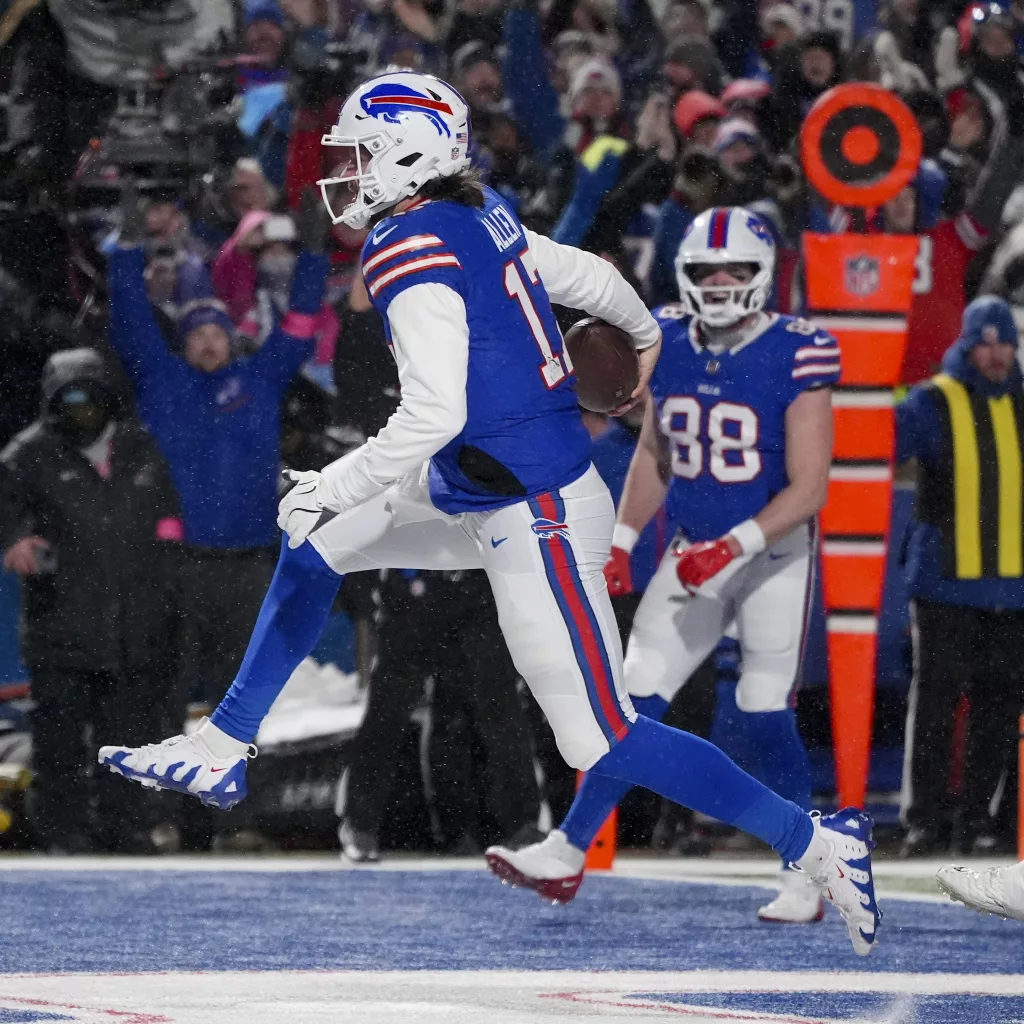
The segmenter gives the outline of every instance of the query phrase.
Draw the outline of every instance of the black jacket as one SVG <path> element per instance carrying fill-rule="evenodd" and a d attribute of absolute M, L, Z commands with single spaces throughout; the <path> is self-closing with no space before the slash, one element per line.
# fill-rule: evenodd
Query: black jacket
<path fill-rule="evenodd" d="M 51 543 L 56 553 L 56 571 L 28 576 L 23 579 L 22 655 L 30 670 L 51 667 L 125 671 L 174 655 L 166 648 L 173 642 L 176 614 L 174 591 L 178 545 L 156 539 L 158 521 L 181 516 L 167 465 L 149 434 L 132 422 L 117 422 L 113 436 L 110 475 L 104 480 L 89 461 L 46 422 L 45 416 L 17 436 L 0 455 L 0 543 L 4 549 L 25 536 L 39 535 Z"/>

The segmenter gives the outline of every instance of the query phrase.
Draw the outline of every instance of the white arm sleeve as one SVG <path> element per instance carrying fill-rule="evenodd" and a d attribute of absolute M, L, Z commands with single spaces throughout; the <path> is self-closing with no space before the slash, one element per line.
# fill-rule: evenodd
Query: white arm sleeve
<path fill-rule="evenodd" d="M 555 242 L 545 236 L 526 230 L 529 247 L 545 289 L 553 302 L 587 312 L 623 330 L 631 336 L 637 349 L 641 350 L 655 344 L 661 337 L 660 328 L 640 297 L 612 264 L 591 253 Z"/>
<path fill-rule="evenodd" d="M 322 477 L 326 485 L 325 506 L 339 512 L 353 508 L 384 490 L 391 483 L 423 464 L 463 430 L 467 418 L 466 392 L 469 346 L 469 333 L 465 304 L 457 292 L 441 283 L 423 283 L 404 290 L 389 304 L 387 312 L 397 363 L 402 396 L 400 406 L 375 438 L 323 469 Z"/>

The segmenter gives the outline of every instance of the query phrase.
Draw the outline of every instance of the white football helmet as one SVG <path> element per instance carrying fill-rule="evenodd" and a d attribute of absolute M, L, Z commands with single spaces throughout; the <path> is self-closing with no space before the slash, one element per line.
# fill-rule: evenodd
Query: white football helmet
<path fill-rule="evenodd" d="M 742 207 L 716 207 L 701 213 L 691 224 L 684 235 L 674 264 L 681 300 L 699 321 L 711 327 L 729 327 L 764 307 L 771 293 L 776 247 L 770 229 L 757 215 Z M 750 264 L 754 272 L 751 281 L 739 286 L 703 286 L 701 282 L 713 268 L 728 264 Z"/>
<path fill-rule="evenodd" d="M 343 222 L 353 228 L 364 228 L 374 214 L 415 193 L 428 180 L 457 173 L 469 166 L 470 117 L 468 105 L 453 87 L 430 75 L 407 71 L 390 72 L 366 81 L 347 98 L 330 133 L 322 137 L 323 146 L 348 148 L 333 176 L 317 181 L 333 223 Z"/>

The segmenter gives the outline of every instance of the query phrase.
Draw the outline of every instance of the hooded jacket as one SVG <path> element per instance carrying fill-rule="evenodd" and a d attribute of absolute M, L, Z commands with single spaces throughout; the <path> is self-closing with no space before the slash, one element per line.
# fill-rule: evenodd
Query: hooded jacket
<path fill-rule="evenodd" d="M 149 434 L 132 421 L 114 421 L 109 469 L 105 477 L 54 427 L 49 410 L 54 396 L 67 385 L 90 382 L 104 384 L 103 364 L 94 351 L 80 349 L 51 356 L 43 375 L 43 412 L 38 420 L 15 437 L 0 455 L 0 543 L 5 550 L 19 540 L 36 534 L 49 542 L 56 556 L 56 569 L 23 578 L 22 657 L 31 670 L 49 667 L 119 672 L 146 665 L 165 655 L 176 614 L 173 598 L 174 542 L 181 534 L 178 502 L 167 465 Z"/>
<path fill-rule="evenodd" d="M 976 579 L 961 579 L 944 573 L 942 533 L 937 526 L 924 522 L 920 500 L 903 546 L 903 563 L 911 597 L 943 603 L 993 609 L 1024 609 L 1024 577 L 1004 578 L 989 576 Z M 896 410 L 896 462 L 917 458 L 920 467 L 919 496 L 928 484 L 927 475 L 934 479 L 952 474 L 953 454 L 942 419 L 941 404 L 945 400 L 930 381 L 914 387 Z M 973 395 L 997 397 L 1011 393 L 1024 403 L 1024 380 L 1016 361 L 1007 380 L 1001 383 L 992 383 L 972 366 L 966 357 L 981 338 L 962 335 L 945 353 L 941 371 L 960 382 Z"/>

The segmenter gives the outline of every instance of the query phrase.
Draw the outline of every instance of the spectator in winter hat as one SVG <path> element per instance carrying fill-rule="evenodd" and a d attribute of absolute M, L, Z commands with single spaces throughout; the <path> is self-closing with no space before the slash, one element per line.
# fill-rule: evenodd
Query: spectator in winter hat
<path fill-rule="evenodd" d="M 491 48 L 478 41 L 470 41 L 453 54 L 451 69 L 453 85 L 465 99 L 472 110 L 487 110 L 500 105 L 504 99 L 503 79 L 500 64 Z"/>
<path fill-rule="evenodd" d="M 698 90 L 690 90 L 680 97 L 674 108 L 673 119 L 676 129 L 683 138 L 694 145 L 709 149 L 713 146 L 719 123 L 726 117 L 726 110 L 721 102 L 708 94 Z"/>
<path fill-rule="evenodd" d="M 805 34 L 797 44 L 786 47 L 779 55 L 768 117 L 764 126 L 771 136 L 772 149 L 777 152 L 784 151 L 796 137 L 809 109 L 820 95 L 844 79 L 844 69 L 838 36 L 831 31 L 821 30 Z"/>
<path fill-rule="evenodd" d="M 224 304 L 213 299 L 200 299 L 186 306 L 179 317 L 177 338 L 183 358 L 193 368 L 209 375 L 225 368 L 231 360 L 231 338 L 234 326 Z"/>
<path fill-rule="evenodd" d="M 617 72 L 611 65 L 600 59 L 592 59 L 579 67 L 572 81 L 570 89 L 570 99 L 573 116 L 585 118 L 595 122 L 610 121 L 618 111 L 621 100 L 621 83 Z"/>
<path fill-rule="evenodd" d="M 801 42 L 800 71 L 803 79 L 811 89 L 822 91 L 830 87 L 837 79 L 840 62 L 840 51 L 838 37 L 831 31 L 823 31 L 808 34 Z"/>
<path fill-rule="evenodd" d="M 274 0 L 247 0 L 243 14 L 244 32 L 243 36 L 245 52 L 255 58 L 259 64 L 268 67 L 278 67 L 282 56 L 286 37 L 284 22 L 284 15 Z"/>
<path fill-rule="evenodd" d="M 761 18 L 762 31 L 765 37 L 765 41 L 771 49 L 776 49 L 794 42 L 800 37 L 803 31 L 803 20 L 799 11 L 789 3 L 775 3 L 768 7 Z"/>
<path fill-rule="evenodd" d="M 713 151 L 728 174 L 732 174 L 742 165 L 748 164 L 762 151 L 762 141 L 759 131 L 745 119 L 731 118 L 719 124 L 714 138 Z"/>
<path fill-rule="evenodd" d="M 568 30 L 559 34 L 555 40 L 553 48 L 553 58 L 554 62 L 551 72 L 552 83 L 560 96 L 567 96 L 572 81 L 578 69 L 587 61 L 596 55 L 596 48 L 590 36 L 577 30 Z"/>
<path fill-rule="evenodd" d="M 712 44 L 704 38 L 690 36 L 678 39 L 667 47 L 664 58 L 663 73 L 670 90 L 670 102 L 674 101 L 685 92 L 696 89 L 717 97 L 722 91 L 724 71 Z"/>

